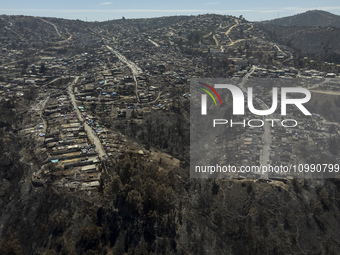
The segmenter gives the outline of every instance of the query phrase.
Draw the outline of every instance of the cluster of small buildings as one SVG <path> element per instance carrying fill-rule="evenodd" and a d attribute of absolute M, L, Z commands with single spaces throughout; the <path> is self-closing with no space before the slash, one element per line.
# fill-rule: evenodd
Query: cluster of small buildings
<path fill-rule="evenodd" d="M 56 177 L 55 184 L 57 188 L 68 188 L 72 190 L 85 189 L 83 190 L 92 189 L 98 187 L 101 175 L 99 166 L 100 160 L 95 150 L 95 145 L 88 137 L 84 129 L 83 124 L 79 121 L 71 103 L 67 95 L 62 94 L 60 95 L 54 95 L 49 98 L 43 110 L 43 117 L 47 125 L 46 132 L 44 136 L 44 143 L 41 149 L 45 151 L 47 157 L 43 164 L 41 170 L 33 177 L 43 180 L 52 176 Z"/>
<path fill-rule="evenodd" d="M 100 185 L 101 161 L 97 153 L 94 141 L 90 139 L 85 127 L 90 127 L 92 133 L 98 138 L 108 157 L 115 160 L 127 152 L 145 158 L 146 151 L 120 134 L 116 134 L 104 125 L 113 120 L 134 121 L 141 122 L 146 115 L 158 111 L 172 111 L 190 100 L 189 88 L 190 80 L 195 77 L 243 77 L 255 66 L 247 86 L 251 86 L 251 80 L 264 77 L 285 79 L 300 78 L 307 80 L 303 86 L 313 89 L 332 92 L 339 92 L 338 73 L 294 68 L 294 58 L 288 47 L 275 44 L 265 39 L 264 34 L 255 24 L 231 16 L 211 15 L 201 15 L 194 18 L 187 18 L 170 26 L 162 27 L 149 31 L 139 31 L 121 21 L 114 25 L 117 31 L 114 38 L 108 35 L 108 29 L 92 28 L 88 36 L 78 32 L 65 36 L 67 30 L 59 28 L 62 38 L 54 32 L 52 37 L 45 40 L 51 44 L 41 51 L 32 47 L 34 40 L 18 37 L 18 44 L 26 45 L 27 51 L 13 49 L 12 45 L 14 36 L 11 23 L 5 24 L 7 32 L 0 39 L 3 44 L 0 54 L 3 63 L 0 67 L 0 98 L 11 99 L 29 98 L 31 93 L 36 93 L 37 101 L 29 112 L 32 116 L 32 121 L 26 124 L 22 133 L 36 140 L 40 146 L 38 152 L 43 162 L 42 167 L 32 178 L 34 185 L 43 185 L 46 180 L 53 177 L 57 188 L 66 188 L 74 190 L 95 188 Z M 271 129 L 272 138 L 269 163 L 274 164 L 281 162 L 286 163 L 294 161 L 295 145 L 302 141 L 310 142 L 322 149 L 327 148 L 328 127 L 321 117 L 314 116 L 311 120 L 299 115 L 299 124 L 297 128 L 287 129 L 276 127 Z M 235 164 L 256 165 L 263 161 L 263 145 L 270 141 L 263 141 L 263 128 L 248 128 L 246 132 L 237 136 L 238 142 L 233 141 L 228 145 L 231 149 L 236 146 Z M 265 84 L 254 88 L 268 106 L 272 104 L 272 95 Z M 37 60 L 19 64 L 24 52 L 36 52 Z M 80 78 L 71 91 L 76 99 L 76 105 L 72 103 L 67 89 L 76 76 Z M 83 50 L 84 45 L 92 45 L 87 52 Z M 132 39 L 124 34 L 137 34 Z M 45 21 L 44 26 L 51 28 Z M 82 114 L 78 119 L 77 111 Z M 44 44 L 41 40 L 36 45 Z M 312 64 L 312 60 L 304 59 Z M 134 66 L 128 65 L 129 60 Z M 217 75 L 216 70 L 222 70 Z"/>
<path fill-rule="evenodd" d="M 64 86 L 52 83 L 46 86 L 37 93 L 37 102 L 27 111 L 31 117 L 31 121 L 25 124 L 25 129 L 22 130 L 23 135 L 35 140 L 38 146 L 36 149 L 36 154 L 41 164 L 41 169 L 32 175 L 32 183 L 36 186 L 44 186 L 46 182 L 53 180 L 53 185 L 58 189 L 81 190 L 85 190 L 97 188 L 100 184 L 101 169 L 100 165 L 101 161 L 96 152 L 94 142 L 90 140 L 84 129 L 84 124 L 78 119 L 77 115 Z"/>

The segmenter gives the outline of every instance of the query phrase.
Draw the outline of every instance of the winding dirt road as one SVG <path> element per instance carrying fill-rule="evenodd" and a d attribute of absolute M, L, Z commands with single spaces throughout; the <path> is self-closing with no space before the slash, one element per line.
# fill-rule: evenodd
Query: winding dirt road
<path fill-rule="evenodd" d="M 231 43 L 233 43 L 233 41 L 230 37 L 229 35 L 230 33 L 233 29 L 234 28 L 237 26 L 239 26 L 239 22 L 238 19 L 235 18 L 235 20 L 236 24 L 235 24 L 228 29 L 225 34 L 227 36 Z"/>
<path fill-rule="evenodd" d="M 57 33 L 59 37 L 63 38 L 58 29 L 56 25 L 48 21 L 41 18 L 35 17 L 36 18 L 37 18 L 44 22 L 53 26 Z"/>

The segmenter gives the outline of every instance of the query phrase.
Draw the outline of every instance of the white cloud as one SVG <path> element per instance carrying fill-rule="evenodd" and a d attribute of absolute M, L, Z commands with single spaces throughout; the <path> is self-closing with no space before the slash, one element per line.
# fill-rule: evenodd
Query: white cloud
<path fill-rule="evenodd" d="M 102 2 L 104 3 L 100 3 L 100 5 L 111 5 L 113 3 L 111 2 Z"/>

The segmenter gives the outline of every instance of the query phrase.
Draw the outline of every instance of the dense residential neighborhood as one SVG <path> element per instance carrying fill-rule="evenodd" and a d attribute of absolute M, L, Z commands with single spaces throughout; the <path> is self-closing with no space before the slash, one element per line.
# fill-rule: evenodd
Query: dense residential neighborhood
<path fill-rule="evenodd" d="M 301 35 L 299 26 L 275 25 L 279 21 L 251 22 L 240 16 L 207 14 L 194 16 L 175 16 L 145 19 L 121 19 L 98 22 L 31 16 L 0 16 L 0 146 L 1 153 L 0 204 L 0 254 L 336 254 L 339 250 L 336 232 L 339 228 L 338 171 L 332 171 L 329 179 L 316 178 L 310 173 L 233 173 L 201 179 L 191 178 L 190 161 L 194 156 L 211 164 L 240 166 L 339 165 L 340 154 L 340 74 L 339 49 L 332 44 L 338 44 L 337 27 L 305 26 L 306 34 Z M 201 104 L 201 93 L 198 83 L 216 79 L 238 86 L 245 96 L 252 87 L 254 91 L 254 107 L 259 110 L 269 109 L 273 103 L 273 88 L 304 88 L 311 92 L 311 99 L 304 105 L 312 115 L 304 115 L 298 107 L 287 106 L 287 114 L 280 114 L 282 106 L 281 94 L 278 95 L 278 109 L 269 116 L 252 114 L 246 102 L 244 116 L 232 116 L 232 94 L 227 94 L 222 98 L 227 108 L 222 117 L 240 124 L 224 125 L 220 135 L 203 136 L 203 127 L 212 129 L 212 123 L 204 123 L 197 129 L 193 129 L 193 103 Z M 322 30 L 325 36 L 306 45 L 306 38 L 314 38 Z M 215 150 L 206 156 L 198 153 L 212 146 Z M 195 131 L 200 138 L 193 142 L 189 137 Z M 315 10 L 308 15 L 327 15 Z M 255 119 L 260 126 L 248 125 Z M 199 152 L 191 151 L 194 143 Z M 317 243 L 321 236 L 326 236 L 324 241 Z M 286 127 L 292 119 L 297 123 Z"/>
<path fill-rule="evenodd" d="M 40 22 L 42 26 L 49 26 L 52 31 L 50 41 L 58 39 L 56 44 L 40 50 L 34 49 L 30 38 L 24 40 L 22 36 L 15 38 L 37 53 L 30 63 L 28 57 L 22 67 L 17 63 L 21 61 L 24 50 L 2 48 L 2 68 L 1 97 L 6 100 L 18 100 L 22 97 L 31 97 L 33 93 L 37 93 L 37 102 L 30 111 L 31 119 L 22 130 L 23 134 L 40 142 L 41 150 L 38 154 L 42 162 L 41 169 L 33 174 L 32 179 L 35 185 L 41 186 L 52 176 L 57 177 L 56 186 L 73 189 L 91 189 L 100 186 L 100 174 L 104 170 L 101 162 L 109 158 L 115 162 L 128 150 L 148 159 L 151 154 L 150 150 L 133 142 L 131 138 L 126 138 L 109 128 L 121 122 L 127 122 L 131 125 L 140 125 L 144 117 L 159 111 L 172 112 L 187 104 L 191 98 L 190 89 L 190 80 L 195 77 L 233 77 L 241 80 L 250 72 L 249 84 L 253 78 L 284 79 L 295 79 L 294 86 L 303 86 L 315 93 L 330 93 L 339 94 L 339 64 L 323 63 L 320 70 L 295 67 L 296 57 L 288 47 L 269 41 L 259 25 L 237 17 L 214 15 L 201 15 L 193 18 L 185 18 L 181 21 L 170 26 L 162 27 L 146 32 L 134 31 L 133 27 L 126 26 L 120 29 L 121 36 L 119 40 L 109 35 L 109 24 L 105 24 L 101 27 L 90 28 L 91 34 L 88 39 L 93 46 L 90 51 L 78 54 L 72 49 L 73 43 L 83 40 L 83 34 L 70 32 L 74 28 L 55 24 L 42 18 L 30 18 L 35 22 Z M 237 145 L 239 149 L 232 158 L 224 158 L 228 162 L 232 162 L 237 165 L 267 163 L 274 164 L 278 162 L 291 163 L 299 161 L 298 155 L 299 145 L 303 143 L 316 145 L 321 149 L 328 149 L 329 125 L 335 125 L 338 130 L 339 123 L 329 122 L 322 114 L 315 112 L 312 118 L 301 118 L 297 127 L 292 129 L 270 128 L 272 141 L 266 141 L 263 129 L 250 129 L 229 142 L 231 147 Z M 263 101 L 270 105 L 272 96 L 268 91 L 268 87 L 263 85 L 256 88 Z M 314 60 L 305 57 L 300 60 L 307 66 L 313 66 Z M 270 143 L 269 157 L 264 157 L 264 143 Z M 13 34 L 1 37 L 3 44 L 11 42 Z M 122 35 L 132 32 L 137 34 L 132 39 Z M 15 34 L 11 25 L 6 23 L 6 31 L 11 31 Z M 10 17 L 3 17 L 3 21 L 9 23 Z M 189 118 L 189 112 L 182 112 L 185 118 Z M 100 144 L 96 144 L 92 136 L 96 137 Z M 50 166 L 56 167 L 51 173 Z M 104 157 L 98 153 L 99 147 Z"/>

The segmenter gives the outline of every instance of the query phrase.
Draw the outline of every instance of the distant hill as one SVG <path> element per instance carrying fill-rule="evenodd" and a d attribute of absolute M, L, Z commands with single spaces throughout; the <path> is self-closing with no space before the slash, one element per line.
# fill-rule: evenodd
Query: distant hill
<path fill-rule="evenodd" d="M 340 16 L 338 15 L 333 14 L 329 12 L 318 10 L 313 10 L 303 13 L 292 16 L 277 19 L 266 21 L 262 23 L 281 26 L 288 26 L 309 27 L 314 27 L 319 26 L 324 27 L 328 26 L 333 27 L 340 27 Z"/>
<path fill-rule="evenodd" d="M 307 27 L 285 26 L 281 26 L 279 30 L 277 25 L 267 24 L 262 24 L 258 26 L 267 34 L 267 38 L 271 40 L 280 44 L 285 45 L 295 50 L 296 52 L 312 58 L 320 59 L 324 61 L 336 63 L 340 64 L 340 45 L 337 38 L 340 38 L 340 27 Z"/>

